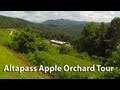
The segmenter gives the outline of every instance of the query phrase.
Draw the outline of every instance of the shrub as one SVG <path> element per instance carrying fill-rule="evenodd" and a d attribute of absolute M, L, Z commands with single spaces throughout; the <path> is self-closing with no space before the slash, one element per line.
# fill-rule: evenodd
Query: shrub
<path fill-rule="evenodd" d="M 70 47 L 66 46 L 60 46 L 59 51 L 60 54 L 68 54 L 72 52 L 74 50 Z"/>
<path fill-rule="evenodd" d="M 104 79 L 120 79 L 120 69 L 116 68 L 111 72 L 105 72 L 102 77 Z"/>
<path fill-rule="evenodd" d="M 28 31 L 28 30 L 25 31 L 20 32 L 22 33 L 16 33 L 14 37 L 13 38 L 11 45 L 11 48 L 22 53 L 26 53 L 35 51 L 37 48 L 35 45 L 35 37 L 36 39 L 34 32 L 33 34 L 31 30 Z"/>
<path fill-rule="evenodd" d="M 48 53 L 44 51 L 35 51 L 35 53 L 30 53 L 27 55 L 30 61 L 36 65 L 41 65 L 39 64 L 46 65 L 51 65 L 52 62 L 51 61 Z"/>
<path fill-rule="evenodd" d="M 109 60 L 101 56 L 92 55 L 92 60 L 97 61 L 99 61 L 101 65 L 105 65 L 105 63 Z"/>
<path fill-rule="evenodd" d="M 120 67 L 120 44 L 119 44 L 114 52 L 112 52 L 112 54 L 109 60 L 106 64 L 111 66 L 115 66 Z"/>
<path fill-rule="evenodd" d="M 48 51 L 49 45 L 50 44 L 46 42 L 48 41 L 42 40 L 39 38 L 37 38 L 35 44 L 38 50 L 41 51 Z"/>
<path fill-rule="evenodd" d="M 87 52 L 81 52 L 83 53 L 79 53 L 75 56 L 80 58 L 82 59 L 89 60 L 92 58 L 88 55 L 88 53 Z"/>
<path fill-rule="evenodd" d="M 36 53 L 35 51 L 34 58 L 39 66 L 39 64 L 43 64 L 44 65 L 49 56 L 48 55 L 46 52 L 42 51 L 41 52 L 37 51 Z"/>
<path fill-rule="evenodd" d="M 24 31 L 23 31 L 20 33 L 16 33 L 14 37 L 13 38 L 12 42 L 10 46 L 11 48 L 22 53 L 36 52 L 34 51 L 38 50 L 43 51 L 47 51 L 48 47 L 48 45 L 45 40 L 40 38 L 41 37 L 38 38 L 36 34 L 37 33 L 35 33 L 32 31 L 28 29 Z"/>

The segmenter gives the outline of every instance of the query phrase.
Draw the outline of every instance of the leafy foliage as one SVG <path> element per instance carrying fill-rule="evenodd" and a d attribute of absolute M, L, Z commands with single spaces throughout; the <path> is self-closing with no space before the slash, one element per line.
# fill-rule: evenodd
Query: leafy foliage
<path fill-rule="evenodd" d="M 42 31 L 37 31 L 41 37 L 48 39 L 60 40 L 61 41 L 71 42 L 73 39 L 74 38 L 76 37 L 71 35 L 70 35 L 66 33 L 64 33 L 60 31 L 56 31 L 52 30 L 54 31 L 44 30 L 45 31 L 40 30 Z"/>
<path fill-rule="evenodd" d="M 115 66 L 120 67 L 120 44 L 119 44 L 114 52 L 113 51 L 109 61 L 108 60 L 107 65 L 117 67 Z"/>
<path fill-rule="evenodd" d="M 28 21 L 22 19 L 9 17 L 4 16 L 0 15 L 0 28 L 23 28 L 30 27 L 32 23 Z"/>
<path fill-rule="evenodd" d="M 120 79 L 120 69 L 119 68 L 115 68 L 112 72 L 105 72 L 102 77 L 104 79 Z"/>
<path fill-rule="evenodd" d="M 37 35 L 30 29 L 25 29 L 27 30 L 20 32 L 22 33 L 16 33 L 16 34 L 13 39 L 13 41 L 10 46 L 11 46 L 11 48 L 22 53 L 26 53 L 33 52 L 37 50 L 38 50 L 42 51 L 43 49 L 43 51 L 46 50 L 47 50 L 48 46 L 48 45 L 45 41 L 40 39 L 41 38 L 37 38 Z"/>
<path fill-rule="evenodd" d="M 64 46 L 60 46 L 59 51 L 60 54 L 68 54 L 72 52 L 73 51 L 72 47 L 65 46 L 63 45 Z"/>
<path fill-rule="evenodd" d="M 89 23 L 87 23 L 84 28 L 82 33 L 81 34 L 82 36 L 76 40 L 72 42 L 74 43 L 73 44 L 74 48 L 80 52 L 80 51 L 84 51 L 89 53 L 90 55 L 95 54 L 95 53 L 97 49 L 97 47 L 96 47 L 98 43 L 97 43 L 98 29 L 97 25 L 95 23 L 91 22 Z"/>

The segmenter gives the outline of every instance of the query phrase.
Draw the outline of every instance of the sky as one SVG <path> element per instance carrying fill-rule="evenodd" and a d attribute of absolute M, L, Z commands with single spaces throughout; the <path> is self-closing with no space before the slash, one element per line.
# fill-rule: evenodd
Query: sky
<path fill-rule="evenodd" d="M 0 11 L 0 15 L 8 16 L 17 18 L 21 18 L 26 20 L 39 23 L 39 22 L 43 22 L 47 20 L 51 20 L 52 18 L 52 20 L 61 19 L 66 19 L 78 21 L 87 21 L 102 22 L 109 22 L 115 17 L 120 17 L 120 11 Z"/>

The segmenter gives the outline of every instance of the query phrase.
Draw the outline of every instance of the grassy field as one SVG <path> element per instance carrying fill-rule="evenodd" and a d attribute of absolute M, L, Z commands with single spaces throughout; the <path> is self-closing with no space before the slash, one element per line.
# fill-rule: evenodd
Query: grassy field
<path fill-rule="evenodd" d="M 10 33 L 13 29 L 9 29 L 11 30 L 0 30 L 0 44 L 3 44 L 8 42 L 12 39 L 10 37 L 12 36 L 9 35 Z"/>
<path fill-rule="evenodd" d="M 16 66 L 32 66 L 31 63 L 29 63 L 23 55 L 19 54 L 16 53 L 3 46 L 0 45 L 0 78 L 3 79 L 7 79 L 5 78 L 10 79 L 14 79 L 12 78 L 19 79 L 38 79 L 36 78 L 40 79 L 45 78 L 50 78 L 46 75 L 38 72 L 24 72 L 20 74 L 17 72 L 3 72 L 4 66 L 7 65 L 11 65 L 9 64 Z"/>

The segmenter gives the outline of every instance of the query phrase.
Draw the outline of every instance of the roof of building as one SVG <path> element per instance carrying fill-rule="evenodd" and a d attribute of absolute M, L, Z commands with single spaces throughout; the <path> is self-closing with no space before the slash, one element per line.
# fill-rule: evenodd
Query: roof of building
<path fill-rule="evenodd" d="M 66 42 L 55 40 L 49 40 L 53 43 L 60 44 L 65 44 Z"/>

